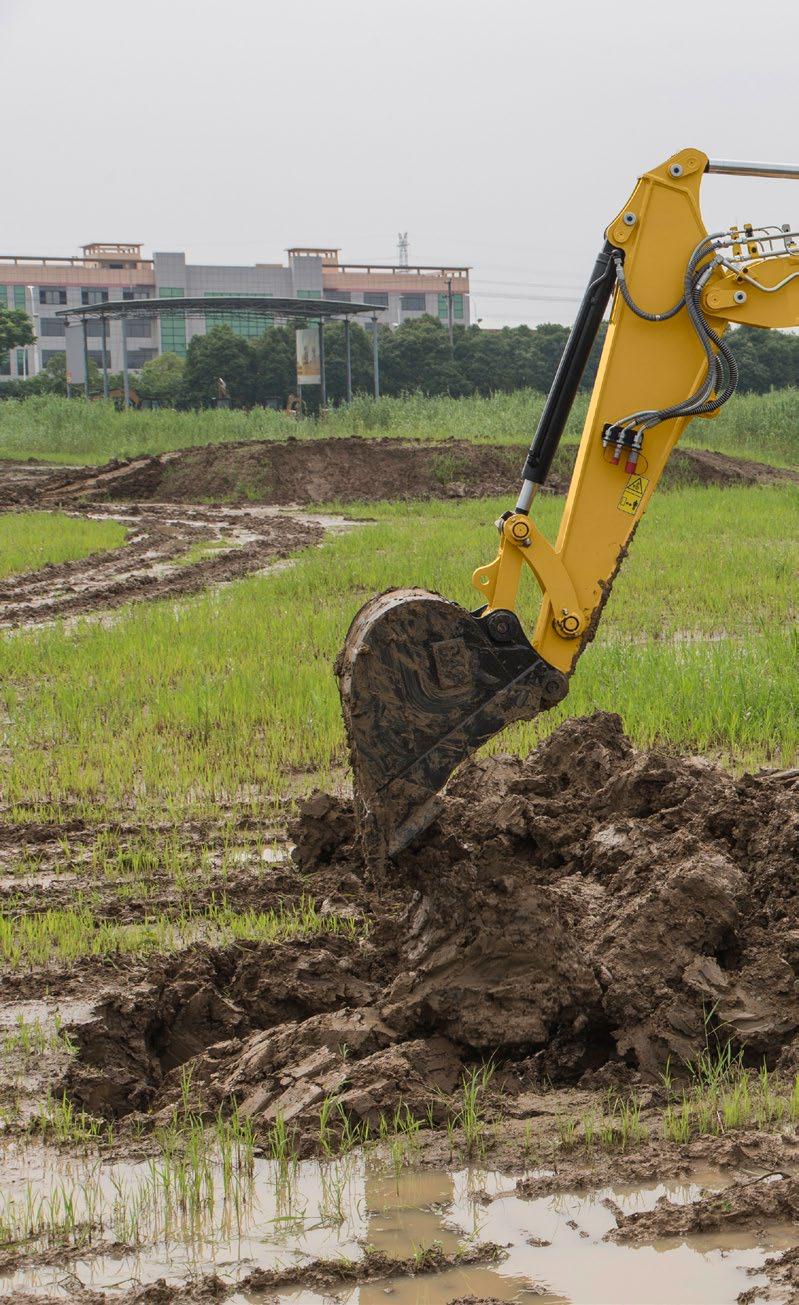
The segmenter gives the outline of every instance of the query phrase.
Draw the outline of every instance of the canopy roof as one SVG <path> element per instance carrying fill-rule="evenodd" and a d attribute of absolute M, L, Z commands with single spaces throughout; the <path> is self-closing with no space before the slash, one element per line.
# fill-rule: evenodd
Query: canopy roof
<path fill-rule="evenodd" d="M 303 320 L 320 320 L 369 314 L 374 315 L 378 310 L 372 305 L 325 299 L 284 298 L 264 296 L 204 296 L 197 297 L 153 298 L 129 300 L 112 300 L 86 306 L 72 306 L 56 310 L 56 315 L 76 319 L 118 319 L 131 317 L 178 316 L 190 317 L 232 313 L 253 316 L 292 318 Z"/>

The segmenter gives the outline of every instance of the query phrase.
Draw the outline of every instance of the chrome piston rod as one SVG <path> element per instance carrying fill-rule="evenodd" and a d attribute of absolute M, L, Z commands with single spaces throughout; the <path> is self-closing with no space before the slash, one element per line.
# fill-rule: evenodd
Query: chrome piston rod
<path fill-rule="evenodd" d="M 792 164 L 710 159 L 707 164 L 705 171 L 709 173 L 770 178 L 782 178 L 799 179 L 799 164 Z"/>

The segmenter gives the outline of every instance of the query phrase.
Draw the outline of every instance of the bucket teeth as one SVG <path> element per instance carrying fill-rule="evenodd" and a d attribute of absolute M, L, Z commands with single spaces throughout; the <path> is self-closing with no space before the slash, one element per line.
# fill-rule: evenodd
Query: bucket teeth
<path fill-rule="evenodd" d="M 558 703 L 567 693 L 568 678 L 536 654 L 513 612 L 496 610 L 483 617 L 423 589 L 392 589 L 371 599 L 354 618 L 336 666 L 353 771 L 356 816 L 366 858 L 373 868 L 380 867 L 433 821 L 441 808 L 440 790 L 457 766 L 493 735 L 515 720 L 531 719 Z"/>

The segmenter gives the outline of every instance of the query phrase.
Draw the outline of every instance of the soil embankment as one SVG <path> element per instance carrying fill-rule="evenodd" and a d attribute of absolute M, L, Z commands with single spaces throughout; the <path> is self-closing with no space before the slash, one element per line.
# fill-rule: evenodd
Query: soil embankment
<path fill-rule="evenodd" d="M 0 506 L 61 505 L 77 499 L 188 502 L 258 502 L 278 505 L 435 498 L 470 498 L 507 495 L 516 489 L 527 447 L 452 440 L 438 443 L 352 437 L 348 438 L 227 443 L 134 458 L 97 468 L 45 468 L 31 464 L 0 465 Z M 748 485 L 799 478 L 799 474 L 718 453 L 685 448 L 674 451 L 661 481 L 665 488 L 689 484 Z M 574 445 L 559 450 L 547 488 L 556 493 L 566 492 L 575 453 Z"/>
<path fill-rule="evenodd" d="M 799 773 L 785 772 L 735 778 L 704 761 L 633 749 L 616 716 L 599 714 L 564 724 L 526 760 L 502 757 L 472 763 L 452 782 L 439 822 L 395 862 L 387 883 L 369 882 L 355 842 L 351 804 L 342 798 L 318 795 L 307 802 L 293 828 L 293 862 L 276 865 L 252 883 L 253 904 L 310 891 L 330 910 L 348 913 L 364 927 L 356 939 L 341 936 L 269 946 L 197 947 L 139 969 L 135 988 L 129 978 L 108 988 L 89 1022 L 76 1032 L 82 1048 L 71 1073 L 70 1090 L 87 1109 L 118 1115 L 171 1108 L 181 1092 L 181 1068 L 190 1062 L 197 1105 L 212 1111 L 235 1096 L 242 1113 L 265 1125 L 280 1115 L 309 1142 L 318 1135 L 319 1103 L 333 1094 L 351 1119 L 374 1123 L 401 1101 L 423 1115 L 458 1087 L 464 1067 L 493 1058 L 507 1098 L 556 1084 L 595 1088 L 608 1083 L 657 1083 L 667 1061 L 679 1068 L 706 1047 L 708 1037 L 730 1038 L 749 1063 L 794 1071 L 799 1063 L 799 899 L 795 877 L 799 849 Z"/>

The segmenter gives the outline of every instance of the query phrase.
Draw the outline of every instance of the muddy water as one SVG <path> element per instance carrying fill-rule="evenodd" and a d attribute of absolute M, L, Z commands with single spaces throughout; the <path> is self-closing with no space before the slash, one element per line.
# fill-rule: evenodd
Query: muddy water
<path fill-rule="evenodd" d="M 59 1189 L 73 1197 L 79 1211 L 93 1220 L 99 1254 L 87 1248 L 69 1256 L 69 1262 L 37 1264 L 33 1255 L 13 1271 L 0 1275 L 0 1294 L 16 1291 L 71 1296 L 79 1285 L 112 1293 L 161 1278 L 177 1283 L 191 1274 L 215 1273 L 233 1288 L 229 1299 L 242 1305 L 264 1298 L 243 1281 L 252 1269 L 300 1269 L 316 1260 L 359 1259 L 365 1245 L 400 1259 L 437 1243 L 451 1256 L 462 1246 L 494 1242 L 506 1249 L 505 1259 L 494 1265 L 453 1267 L 439 1273 L 315 1290 L 313 1276 L 283 1289 L 278 1298 L 300 1305 L 318 1305 L 334 1299 L 353 1305 L 372 1305 L 389 1294 L 396 1305 L 441 1304 L 467 1294 L 510 1301 L 651 1303 L 734 1302 L 741 1290 L 766 1285 L 758 1271 L 767 1253 L 795 1244 L 795 1230 L 788 1226 L 671 1241 L 635 1248 L 602 1242 L 616 1222 L 610 1202 L 626 1213 L 650 1209 L 661 1196 L 679 1204 L 697 1200 L 702 1187 L 720 1189 L 726 1181 L 716 1172 L 697 1172 L 691 1182 L 603 1188 L 594 1192 L 527 1200 L 515 1195 L 515 1179 L 497 1172 L 473 1169 L 451 1172 L 379 1169 L 355 1154 L 326 1164 L 307 1162 L 285 1168 L 257 1158 L 252 1173 L 225 1198 L 221 1168 L 217 1168 L 195 1216 L 160 1202 L 150 1162 L 105 1164 L 69 1160 L 42 1147 L 29 1147 L 4 1153 L 5 1200 L 51 1199 Z M 139 1203 L 138 1246 L 122 1249 L 118 1240 L 134 1241 L 122 1211 Z"/>

